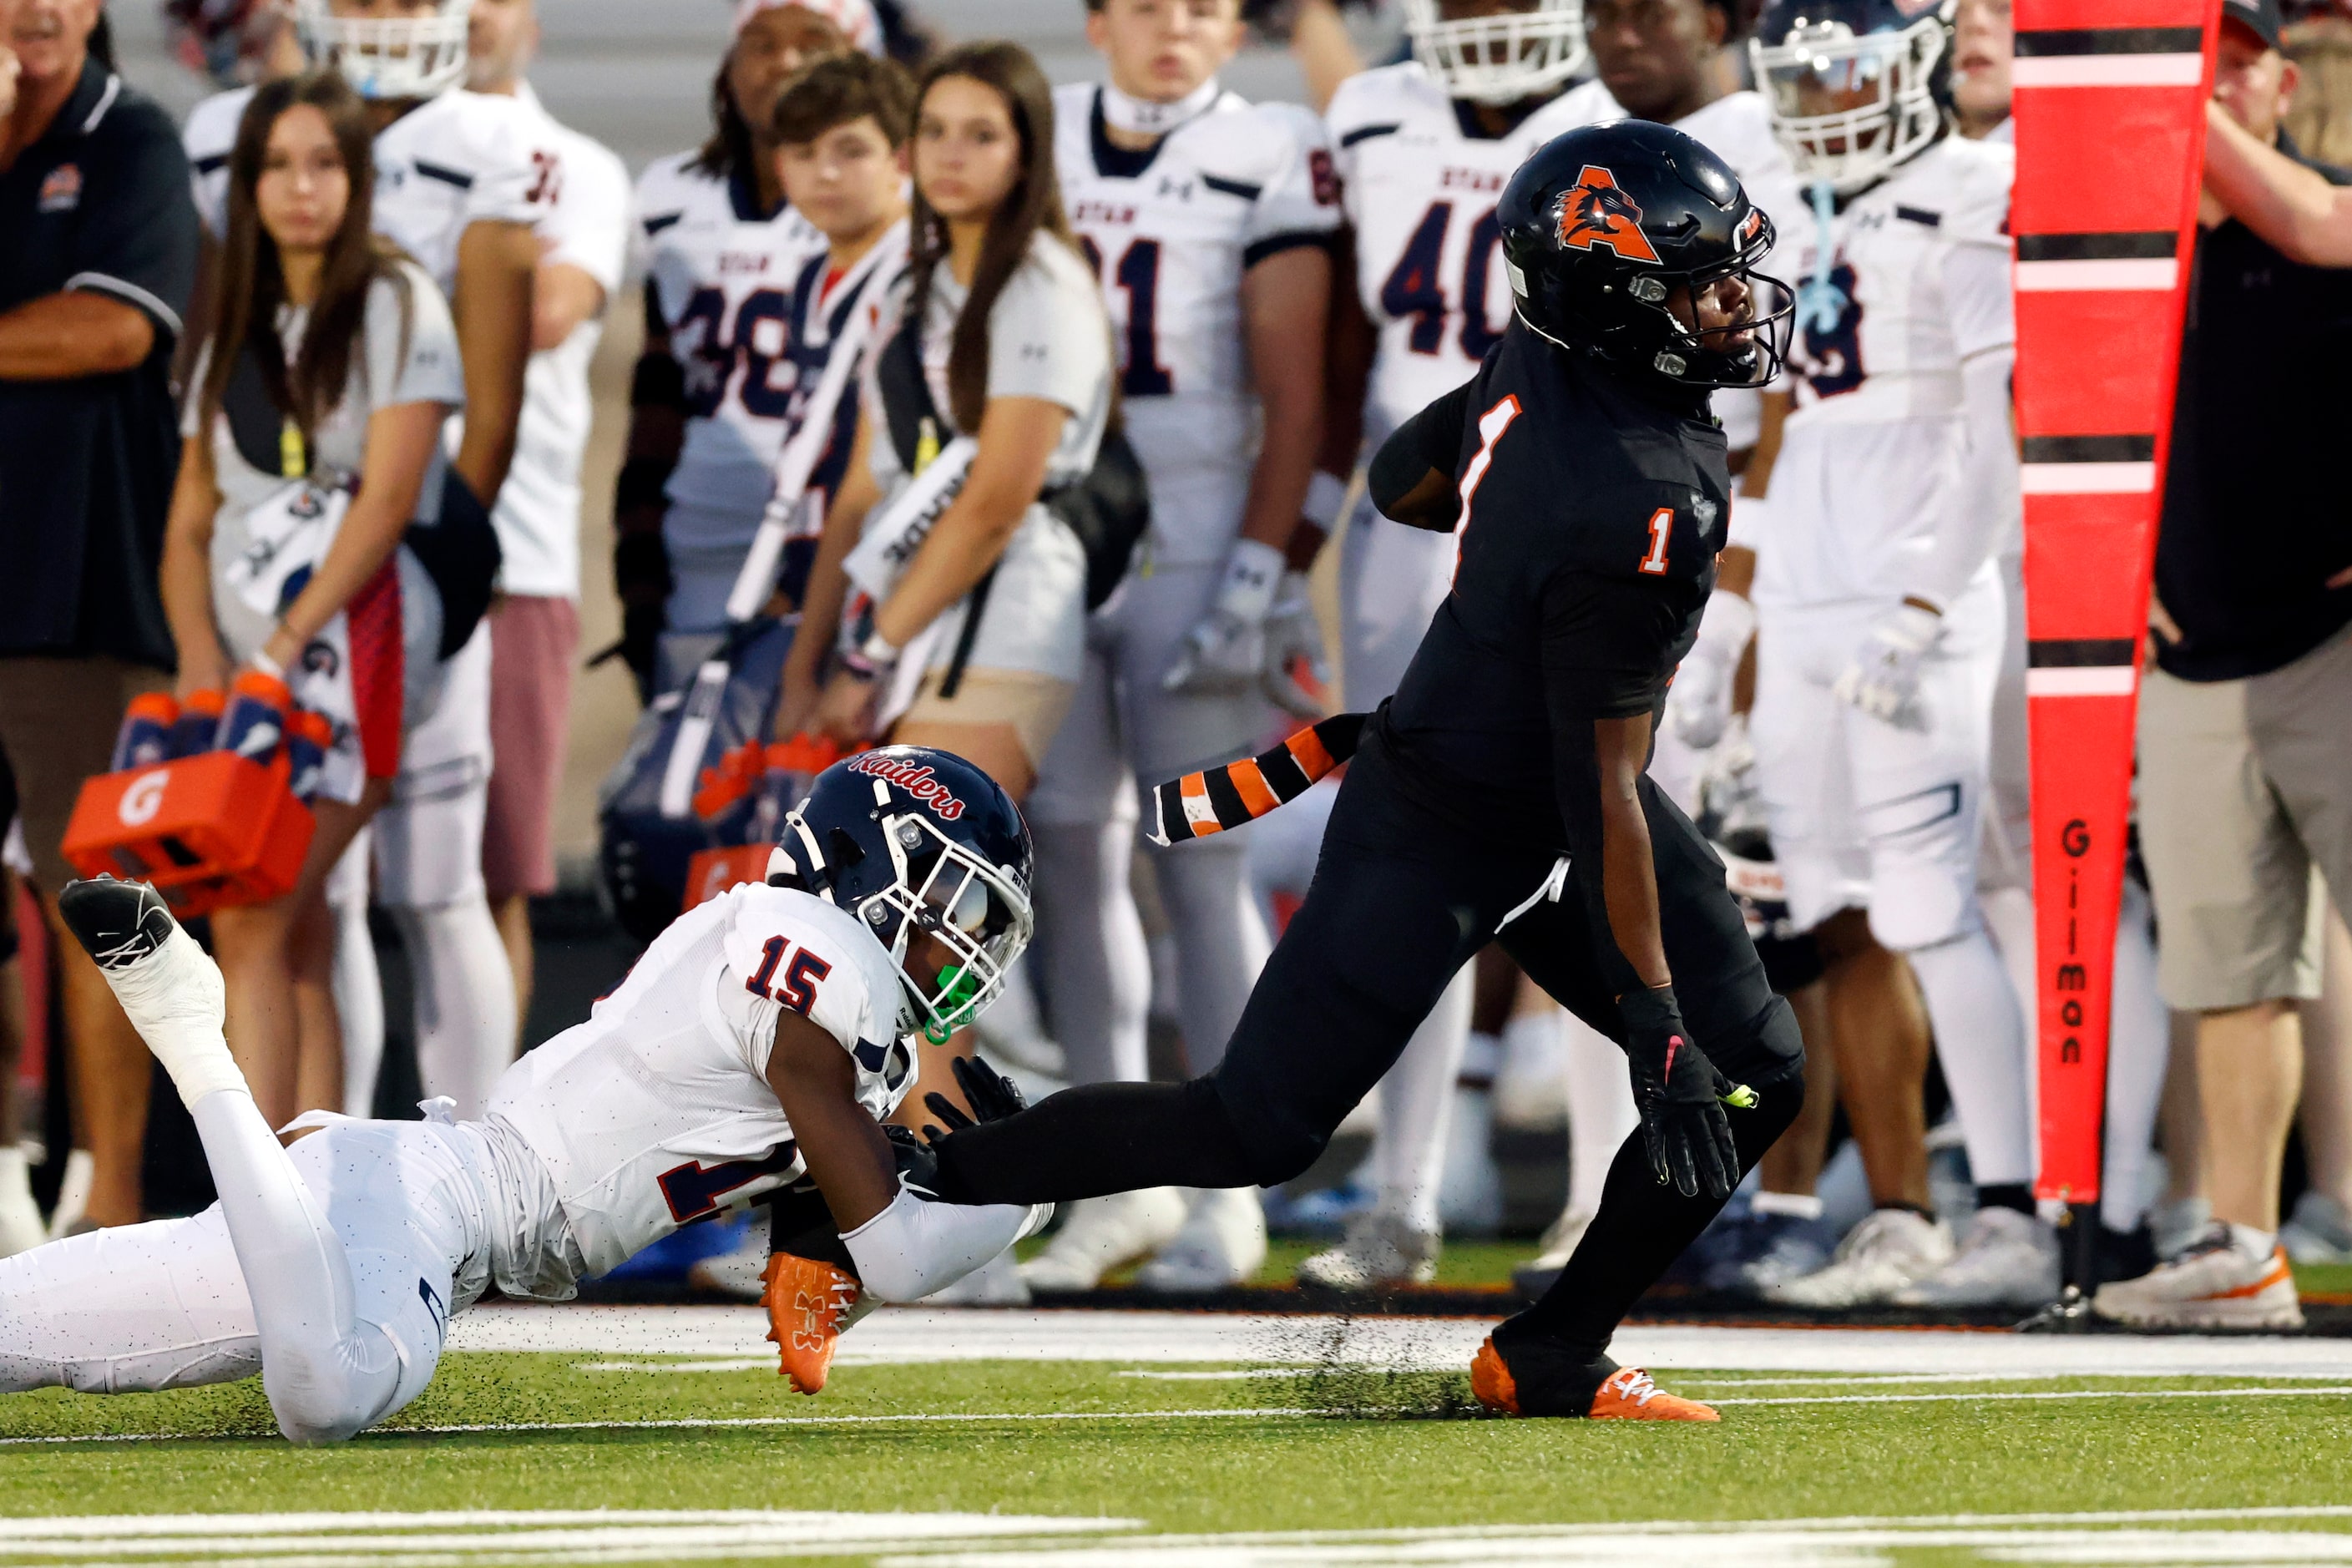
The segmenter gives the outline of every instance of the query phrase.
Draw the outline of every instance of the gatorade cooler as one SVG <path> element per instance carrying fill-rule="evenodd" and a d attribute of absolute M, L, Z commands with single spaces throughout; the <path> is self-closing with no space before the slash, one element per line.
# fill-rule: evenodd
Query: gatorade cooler
<path fill-rule="evenodd" d="M 193 917 L 218 908 L 266 901 L 293 889 L 316 826 L 311 811 L 289 790 L 289 765 L 282 746 L 265 766 L 221 751 L 92 777 L 82 785 L 62 847 L 67 858 L 85 878 L 107 874 L 153 884 L 179 917 Z"/>

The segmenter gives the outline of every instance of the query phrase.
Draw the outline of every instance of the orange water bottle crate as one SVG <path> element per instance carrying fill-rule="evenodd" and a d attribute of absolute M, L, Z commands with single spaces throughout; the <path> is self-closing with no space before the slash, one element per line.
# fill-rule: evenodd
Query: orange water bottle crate
<path fill-rule="evenodd" d="M 290 765 L 282 747 L 264 764 L 220 750 L 92 777 L 83 784 L 62 847 L 67 858 L 83 877 L 109 874 L 153 884 L 178 915 L 194 917 L 217 908 L 266 901 L 293 889 L 316 827 L 312 812 L 289 789 Z"/>

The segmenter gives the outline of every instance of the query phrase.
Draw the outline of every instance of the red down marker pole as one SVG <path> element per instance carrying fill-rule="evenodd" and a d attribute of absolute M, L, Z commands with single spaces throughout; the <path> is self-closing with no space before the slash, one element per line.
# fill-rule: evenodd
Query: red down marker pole
<path fill-rule="evenodd" d="M 2011 223 L 2016 246 L 2017 419 L 2021 442 L 2037 966 L 2041 1165 L 2036 1194 L 2070 1205 L 2076 1237 L 2069 1272 L 2086 1289 L 2099 1188 L 2115 941 L 2124 868 L 2137 680 L 2190 260 L 2219 15 L 2219 0 L 2017 0 L 2014 99 L 2018 153 Z"/>

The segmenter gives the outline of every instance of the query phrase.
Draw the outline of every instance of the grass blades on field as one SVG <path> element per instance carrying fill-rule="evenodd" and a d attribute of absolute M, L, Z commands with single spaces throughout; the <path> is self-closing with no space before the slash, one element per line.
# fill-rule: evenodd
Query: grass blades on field
<path fill-rule="evenodd" d="M 1158 1531 L 1307 1529 L 2264 1506 L 2352 1500 L 2352 1395 L 1755 1405 L 1728 1408 L 1719 1427 L 1470 1419 L 1458 1375 L 1332 1373 L 1176 1382 L 1126 1376 L 1113 1364 L 1000 1363 L 843 1367 L 819 1399 L 795 1398 L 770 1372 L 583 1371 L 583 1355 L 456 1353 L 396 1426 L 336 1450 L 296 1450 L 277 1440 L 257 1384 L 105 1400 L 50 1392 L 0 1400 L 0 1436 L 177 1432 L 191 1441 L 11 1445 L 0 1450 L 0 1515 L 366 1510 L 759 1508 L 983 1511 L 1138 1518 Z M 1699 1396 L 1837 1394 L 1897 1391 L 1900 1384 L 1682 1373 L 1666 1385 Z M 413 1428 L 449 1426 L 910 1415 L 995 1417 L 784 1426 L 422 1433 Z M 1993 1391 L 2221 1389 L 2262 1379 L 2097 1379 L 1986 1384 Z M 1351 1415 L 1238 1413 L 1338 1406 Z"/>

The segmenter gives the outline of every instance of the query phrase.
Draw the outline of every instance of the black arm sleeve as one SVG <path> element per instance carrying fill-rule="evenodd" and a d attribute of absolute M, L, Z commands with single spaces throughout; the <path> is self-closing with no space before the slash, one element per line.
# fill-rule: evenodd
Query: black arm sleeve
<path fill-rule="evenodd" d="M 1433 402 L 1394 431 L 1375 454 L 1367 474 L 1368 489 L 1376 508 L 1385 516 L 1420 527 L 1452 528 L 1454 518 L 1397 518 L 1392 509 L 1433 471 L 1452 477 L 1459 460 L 1471 384 L 1467 383 Z"/>

